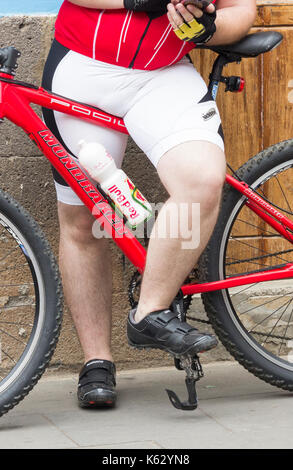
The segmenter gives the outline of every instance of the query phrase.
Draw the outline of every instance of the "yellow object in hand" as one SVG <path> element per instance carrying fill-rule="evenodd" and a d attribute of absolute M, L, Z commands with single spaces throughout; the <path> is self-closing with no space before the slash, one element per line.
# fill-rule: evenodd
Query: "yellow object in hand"
<path fill-rule="evenodd" d="M 204 25 L 197 22 L 196 19 L 192 19 L 188 24 L 184 23 L 174 30 L 174 33 L 182 40 L 189 41 L 194 39 L 201 35 L 205 32 L 205 28 Z"/>

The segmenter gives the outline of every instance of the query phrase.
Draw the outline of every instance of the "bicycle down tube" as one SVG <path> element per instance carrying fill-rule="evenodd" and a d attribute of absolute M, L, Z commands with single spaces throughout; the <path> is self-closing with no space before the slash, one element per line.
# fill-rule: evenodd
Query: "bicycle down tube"
<path fill-rule="evenodd" d="M 80 198 L 134 266 L 142 273 L 145 265 L 146 251 L 124 222 L 112 208 L 109 203 L 97 188 L 90 182 L 88 178 L 44 123 L 30 107 L 32 103 L 82 119 L 123 133 L 128 134 L 123 119 L 109 114 L 99 109 L 47 91 L 40 87 L 13 80 L 12 76 L 1 73 L 0 78 L 0 119 L 6 118 L 23 129 L 30 138 L 40 149 L 59 173 Z M 283 237 L 293 243 L 293 222 L 273 207 L 245 183 L 239 181 L 231 175 L 226 175 L 226 182 L 233 187 L 246 198 L 245 204 Z M 223 289 L 263 281 L 283 279 L 293 277 L 293 264 L 289 263 L 276 269 L 271 269 L 249 274 L 231 277 L 225 280 L 210 282 L 202 284 L 194 283 L 182 286 L 182 291 L 184 295 Z"/>

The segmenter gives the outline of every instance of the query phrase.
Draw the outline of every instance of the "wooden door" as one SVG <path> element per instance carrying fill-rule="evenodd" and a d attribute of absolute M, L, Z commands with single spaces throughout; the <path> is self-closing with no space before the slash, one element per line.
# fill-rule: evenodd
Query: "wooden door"
<path fill-rule="evenodd" d="M 281 32 L 284 38 L 280 46 L 268 53 L 262 55 L 255 59 L 243 59 L 240 65 L 230 64 L 224 68 L 223 75 L 239 75 L 245 78 L 246 85 L 243 93 L 224 93 L 225 86 L 221 84 L 217 102 L 221 115 L 225 138 L 225 145 L 227 162 L 236 169 L 254 155 L 263 149 L 280 141 L 293 138 L 293 0 L 278 1 L 260 0 L 257 3 L 258 13 L 255 24 L 249 33 L 260 31 L 271 31 L 275 30 Z M 273 237 L 265 231 L 266 225 L 249 210 L 244 210 L 243 215 L 244 223 L 238 225 L 234 235 L 243 241 L 243 253 L 234 253 L 238 258 L 245 259 L 253 256 L 257 251 L 254 246 L 264 252 L 272 250 L 276 251 L 284 249 L 282 240 L 278 237 Z M 207 82 L 213 62 L 217 55 L 209 51 L 196 50 L 192 51 L 192 60 Z M 265 195 L 276 203 L 281 203 L 282 194 L 276 183 L 268 183 L 265 188 Z M 282 183 L 288 193 L 292 193 L 293 181 L 282 180 Z M 233 245 L 231 245 L 231 256 L 233 257 Z M 239 251 L 239 244 L 235 242 L 235 246 Z M 276 264 L 276 260 L 271 260 L 272 264 Z"/>

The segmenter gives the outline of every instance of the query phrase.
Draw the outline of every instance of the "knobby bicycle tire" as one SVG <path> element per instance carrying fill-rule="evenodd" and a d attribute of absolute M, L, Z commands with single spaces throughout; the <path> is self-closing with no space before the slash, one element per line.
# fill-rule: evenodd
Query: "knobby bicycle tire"
<path fill-rule="evenodd" d="M 203 303 L 209 319 L 217 335 L 230 354 L 251 373 L 270 384 L 293 392 L 293 362 L 287 346 L 293 337 L 293 298 L 290 283 L 293 287 L 292 279 L 289 279 L 285 287 L 277 281 L 273 281 L 269 286 L 264 283 L 246 286 L 237 289 L 226 289 L 202 294 Z M 210 240 L 199 261 L 200 282 L 219 280 L 234 275 L 256 270 L 286 262 L 293 262 L 293 244 L 287 241 L 285 245 L 271 230 L 270 226 L 263 224 L 263 232 L 257 231 L 253 214 L 245 205 L 245 197 L 226 184 L 223 193 L 223 198 L 216 227 Z M 272 146 L 248 160 L 237 172 L 239 178 L 255 188 L 259 188 L 262 196 L 270 194 L 270 184 L 276 189 L 281 187 L 280 182 L 287 181 L 288 195 L 282 188 L 283 194 L 277 197 L 284 202 L 283 206 L 289 219 L 292 212 L 293 194 L 292 190 L 293 164 L 293 139 Z M 247 229 L 243 236 L 243 224 Z M 290 171 L 290 181 L 286 180 Z M 268 247 L 273 247 L 271 253 Z M 293 341 L 289 349 L 293 347 Z"/>
<path fill-rule="evenodd" d="M 0 267 L 0 359 L 0 417 L 20 402 L 32 389 L 40 378 L 48 365 L 56 346 L 61 328 L 63 299 L 61 282 L 58 268 L 50 247 L 44 235 L 32 217 L 11 197 L 0 189 L 0 240 L 1 244 Z"/>

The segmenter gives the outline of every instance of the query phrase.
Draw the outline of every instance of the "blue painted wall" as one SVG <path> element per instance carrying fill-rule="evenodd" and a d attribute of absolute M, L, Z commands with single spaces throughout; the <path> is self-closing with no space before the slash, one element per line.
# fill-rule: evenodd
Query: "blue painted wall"
<path fill-rule="evenodd" d="M 21 14 L 53 14 L 57 13 L 61 5 L 63 0 L 0 0 L 0 16 L 12 15 Z"/>

